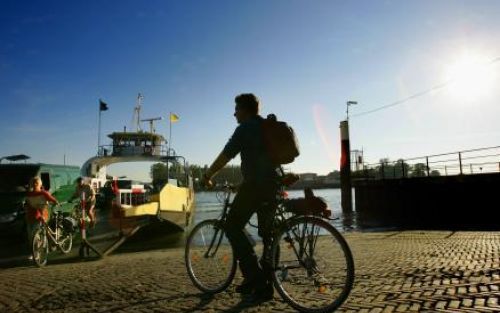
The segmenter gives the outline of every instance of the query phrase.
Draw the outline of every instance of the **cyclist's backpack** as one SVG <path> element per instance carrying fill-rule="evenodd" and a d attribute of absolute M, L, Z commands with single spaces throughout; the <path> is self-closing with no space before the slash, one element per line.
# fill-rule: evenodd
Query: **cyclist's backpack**
<path fill-rule="evenodd" d="M 293 130 L 286 122 L 278 121 L 274 114 L 269 114 L 262 124 L 264 142 L 271 160 L 275 165 L 288 164 L 293 162 L 296 157 L 300 154 L 298 142 L 297 138 Z"/>

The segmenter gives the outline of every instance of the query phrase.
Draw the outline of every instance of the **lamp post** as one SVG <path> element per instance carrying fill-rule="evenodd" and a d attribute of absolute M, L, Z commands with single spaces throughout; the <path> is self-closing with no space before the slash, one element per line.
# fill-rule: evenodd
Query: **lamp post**
<path fill-rule="evenodd" d="M 346 119 L 348 122 L 349 118 L 349 107 L 352 105 L 356 105 L 359 103 L 356 101 L 347 101 L 346 104 Z"/>

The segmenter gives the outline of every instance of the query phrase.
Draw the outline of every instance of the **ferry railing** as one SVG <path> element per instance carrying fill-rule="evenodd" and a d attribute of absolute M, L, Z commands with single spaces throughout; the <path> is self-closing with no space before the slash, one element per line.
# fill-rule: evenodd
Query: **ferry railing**
<path fill-rule="evenodd" d="M 131 145 L 114 145 L 110 144 L 108 145 L 100 145 L 98 149 L 97 156 L 101 157 L 104 156 L 111 156 L 113 155 L 113 151 L 117 148 L 122 148 L 135 147 Z M 163 145 L 154 147 L 159 153 L 159 155 L 164 156 L 176 156 L 176 151 L 172 148 L 167 148 L 166 146 Z M 136 146 L 138 147 L 142 147 L 143 146 Z M 148 148 L 152 148 L 153 147 L 148 147 Z"/>
<path fill-rule="evenodd" d="M 102 145 L 98 147 L 98 151 L 97 155 L 100 156 L 111 156 L 113 151 L 113 145 Z"/>
<path fill-rule="evenodd" d="M 484 148 L 472 149 L 454 152 L 402 159 L 391 161 L 387 159 L 383 159 L 376 163 L 363 163 L 361 169 L 353 171 L 353 178 L 370 178 L 381 179 L 404 178 L 417 177 L 440 176 L 465 175 L 493 173 L 500 172 L 500 146 L 493 146 Z"/>

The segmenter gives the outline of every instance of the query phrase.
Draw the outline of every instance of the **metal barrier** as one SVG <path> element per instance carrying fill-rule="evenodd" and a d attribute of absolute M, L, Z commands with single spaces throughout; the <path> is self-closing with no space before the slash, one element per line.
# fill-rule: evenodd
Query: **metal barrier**
<path fill-rule="evenodd" d="M 455 152 L 403 159 L 395 161 L 391 161 L 384 159 L 377 163 L 368 164 L 364 163 L 361 171 L 353 171 L 353 178 L 367 178 L 384 179 L 414 177 L 441 176 L 464 175 L 500 172 L 500 146 L 482 148 L 466 150 Z"/>

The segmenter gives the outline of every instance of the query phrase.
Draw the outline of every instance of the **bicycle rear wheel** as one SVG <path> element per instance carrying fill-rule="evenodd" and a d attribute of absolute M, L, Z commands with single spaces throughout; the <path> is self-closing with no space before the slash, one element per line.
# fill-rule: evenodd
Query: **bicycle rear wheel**
<path fill-rule="evenodd" d="M 302 216 L 286 221 L 286 227 L 279 232 L 274 239 L 271 251 L 275 267 L 272 273 L 276 289 L 285 301 L 299 311 L 316 313 L 331 312 L 339 307 L 346 299 L 351 291 L 354 279 L 354 264 L 351 252 L 345 240 L 339 232 L 325 220 L 310 216 Z"/>
<path fill-rule="evenodd" d="M 225 290 L 231 283 L 235 275 L 237 263 L 234 257 L 233 250 L 226 236 L 223 228 L 219 225 L 221 221 L 215 220 L 206 220 L 201 222 L 194 227 L 187 239 L 185 250 L 185 262 L 188 274 L 195 286 L 201 290 L 208 293 L 216 293 Z"/>
<path fill-rule="evenodd" d="M 32 252 L 33 260 L 37 266 L 41 267 L 46 265 L 49 251 L 49 243 L 44 228 L 39 228 L 33 233 L 32 244 Z"/>

